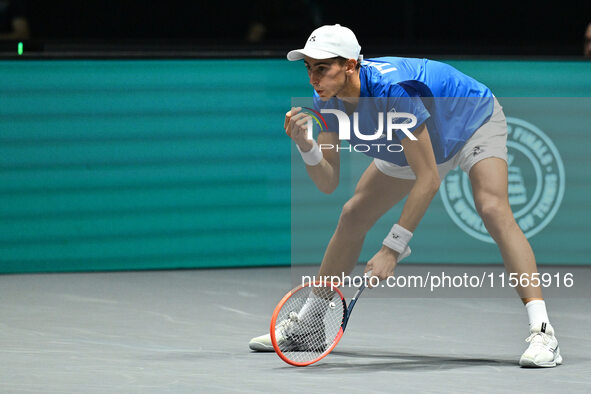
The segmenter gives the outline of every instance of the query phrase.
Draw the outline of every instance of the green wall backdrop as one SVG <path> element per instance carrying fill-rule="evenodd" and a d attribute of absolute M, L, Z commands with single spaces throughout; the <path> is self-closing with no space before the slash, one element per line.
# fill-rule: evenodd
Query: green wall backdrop
<path fill-rule="evenodd" d="M 289 264 L 291 257 L 291 149 L 282 129 L 284 113 L 289 109 L 291 98 L 310 94 L 303 65 L 282 60 L 227 60 L 95 61 L 70 60 L 66 61 L 0 61 L 0 272 L 64 271 L 246 266 Z M 548 121 L 535 124 L 553 139 L 564 161 L 566 173 L 566 193 L 556 219 L 531 240 L 535 248 L 554 242 L 555 253 L 537 254 L 540 262 L 588 264 L 591 202 L 588 196 L 591 166 L 587 152 L 591 143 L 590 127 L 573 110 L 574 126 L 565 129 Z M 574 102 L 587 109 L 591 95 L 591 62 L 449 61 L 453 65 L 489 85 L 498 97 L 578 97 Z M 414 261 L 435 262 L 497 262 L 492 245 L 470 238 L 451 221 L 438 197 L 423 224 L 424 234 L 413 239 Z M 450 238 L 467 245 L 451 254 L 440 250 L 445 240 L 433 232 L 442 226 L 448 229 Z M 313 246 L 320 253 L 336 222 L 336 216 Z M 353 168 L 340 193 L 346 190 L 356 174 Z M 343 198 L 338 193 L 323 204 Z M 569 236 L 571 223 L 576 223 L 574 236 Z"/>

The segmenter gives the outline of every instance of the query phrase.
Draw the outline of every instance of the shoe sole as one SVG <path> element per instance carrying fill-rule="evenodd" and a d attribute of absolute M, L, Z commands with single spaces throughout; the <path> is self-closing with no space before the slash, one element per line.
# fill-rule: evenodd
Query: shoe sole
<path fill-rule="evenodd" d="M 249 343 L 249 348 L 254 351 L 263 352 L 274 352 L 274 349 L 272 345 L 267 345 L 263 343 L 259 342 L 254 342 L 254 341 Z"/>
<path fill-rule="evenodd" d="M 326 350 L 326 345 L 319 346 L 318 348 L 314 348 L 302 349 L 296 343 L 289 345 L 285 344 L 281 345 L 282 351 L 293 351 L 298 352 L 296 351 L 307 352 L 322 352 Z M 249 348 L 254 351 L 263 352 L 273 352 L 275 351 L 272 345 L 268 345 L 264 343 L 255 341 L 251 341 L 249 344 Z"/>
<path fill-rule="evenodd" d="M 540 367 L 543 368 L 552 367 L 556 367 L 557 365 L 561 365 L 563 361 L 562 357 L 559 352 L 557 350 L 557 354 L 554 360 L 550 362 L 542 363 L 535 363 L 534 360 L 527 358 L 521 358 L 519 362 L 519 366 L 526 368 L 536 368 Z"/>

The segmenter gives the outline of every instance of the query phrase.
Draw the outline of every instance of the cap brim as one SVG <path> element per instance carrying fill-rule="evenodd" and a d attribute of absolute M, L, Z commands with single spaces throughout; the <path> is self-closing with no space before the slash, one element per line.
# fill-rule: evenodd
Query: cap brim
<path fill-rule="evenodd" d="M 304 48 L 290 51 L 287 55 L 287 59 L 291 61 L 295 61 L 303 59 L 306 56 L 315 59 L 322 59 L 333 58 L 339 56 L 339 55 L 331 52 L 325 51 L 318 49 Z"/>

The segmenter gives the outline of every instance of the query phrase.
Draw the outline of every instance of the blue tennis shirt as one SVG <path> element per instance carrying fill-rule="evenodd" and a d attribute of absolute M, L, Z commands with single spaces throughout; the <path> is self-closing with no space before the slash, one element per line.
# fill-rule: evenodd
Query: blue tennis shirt
<path fill-rule="evenodd" d="M 488 121 L 493 111 L 494 101 L 491 90 L 481 83 L 446 64 L 426 59 L 391 57 L 382 57 L 363 61 L 360 70 L 360 78 L 361 86 L 359 103 L 355 109 L 347 111 L 344 101 L 334 98 L 322 102 L 314 91 L 314 103 L 316 110 L 327 109 L 338 109 L 348 114 L 351 130 L 349 142 L 352 145 L 365 144 L 372 148 L 364 154 L 402 166 L 409 166 L 403 152 L 391 152 L 383 148 L 378 148 L 376 144 L 398 144 L 407 136 L 400 130 L 394 130 L 391 141 L 386 139 L 386 112 L 412 113 L 417 119 L 416 126 L 408 129 L 411 133 L 424 123 L 429 133 L 437 164 L 448 161 L 459 151 L 478 128 Z M 374 135 L 379 132 L 379 112 L 383 112 L 382 138 L 375 140 L 360 139 L 354 132 L 354 112 L 357 113 L 358 131 L 363 135 Z M 324 113 L 328 132 L 338 132 L 337 115 Z M 411 120 L 401 118 L 397 123 Z"/>

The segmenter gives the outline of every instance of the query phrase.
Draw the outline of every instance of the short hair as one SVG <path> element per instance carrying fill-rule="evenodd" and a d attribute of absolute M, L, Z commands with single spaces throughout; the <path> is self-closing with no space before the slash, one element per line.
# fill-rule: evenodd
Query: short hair
<path fill-rule="evenodd" d="M 342 65 L 349 59 L 342 57 L 338 56 L 340 57 L 336 57 L 336 60 Z M 361 66 L 362 56 L 360 55 L 361 56 L 357 59 L 356 70 L 359 70 Z"/>

